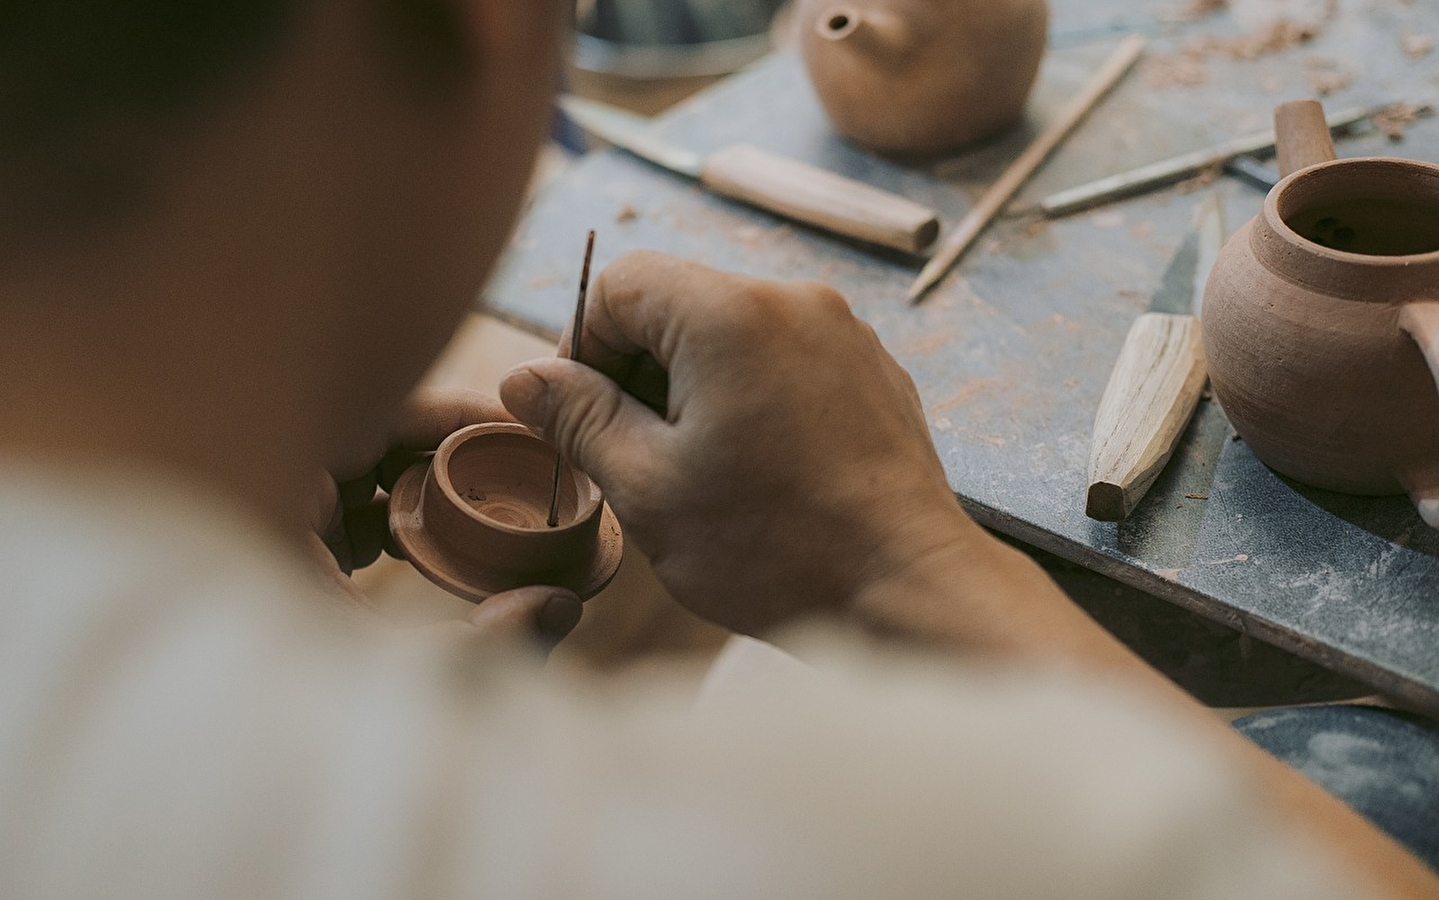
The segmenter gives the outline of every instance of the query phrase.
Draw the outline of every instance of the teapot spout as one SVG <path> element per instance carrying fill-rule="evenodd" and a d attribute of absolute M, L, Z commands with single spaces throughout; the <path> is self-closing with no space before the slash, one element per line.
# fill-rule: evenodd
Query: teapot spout
<path fill-rule="evenodd" d="M 845 44 L 857 54 L 870 58 L 876 63 L 892 66 L 901 64 L 914 48 L 915 40 L 914 30 L 905 19 L 887 10 L 863 10 L 851 4 L 838 4 L 824 9 L 815 21 L 814 30 L 824 40 Z"/>

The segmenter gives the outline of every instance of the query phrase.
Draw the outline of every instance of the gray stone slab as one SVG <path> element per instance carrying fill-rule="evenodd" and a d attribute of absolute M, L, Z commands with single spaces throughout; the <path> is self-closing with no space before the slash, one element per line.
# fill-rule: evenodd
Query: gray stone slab
<path fill-rule="evenodd" d="M 488 299 L 490 310 L 541 334 L 556 335 L 569 317 L 584 232 L 599 229 L 598 264 L 636 248 L 657 249 L 766 278 L 818 278 L 838 286 L 917 381 L 950 482 L 969 510 L 984 524 L 1356 678 L 1417 707 L 1439 713 L 1439 535 L 1424 526 L 1403 498 L 1359 498 L 1325 493 L 1284 481 L 1258 462 L 1230 429 L 1218 405 L 1205 400 L 1172 463 L 1128 523 L 1097 523 L 1083 516 L 1084 484 L 1093 414 L 1126 331 L 1146 302 L 1207 191 L 1223 195 L 1231 230 L 1259 209 L 1261 194 L 1231 179 L 1161 191 L 1050 223 L 1013 215 L 996 223 L 957 269 L 917 308 L 903 302 L 920 260 L 847 242 L 707 194 L 691 183 L 613 150 L 583 159 L 537 200 Z M 1251 61 L 1219 51 L 1197 54 L 1200 84 L 1175 84 L 1172 63 L 1201 36 L 1233 34 L 1237 26 L 1222 15 L 1186 24 L 1165 24 L 1148 3 L 1056 0 L 1054 43 L 1026 124 L 999 141 L 948 159 L 920 165 L 878 161 L 832 135 L 796 59 L 780 55 L 699 95 L 657 123 L 673 141 L 704 151 L 745 140 L 932 203 L 951 226 L 1107 54 L 1117 30 L 1138 27 L 1156 36 L 1149 56 L 1023 190 L 1019 207 L 1055 190 L 1264 127 L 1276 102 L 1308 94 L 1317 72 L 1345 72 L 1353 81 L 1326 101 L 1332 109 L 1395 99 L 1426 101 L 1439 97 L 1439 54 L 1412 61 L 1397 48 L 1401 31 L 1439 33 L 1439 8 L 1393 0 L 1341 5 L 1340 15 L 1313 42 Z M 1439 161 L 1439 120 L 1417 122 L 1402 145 L 1369 133 L 1342 140 L 1340 155 L 1394 154 Z"/>

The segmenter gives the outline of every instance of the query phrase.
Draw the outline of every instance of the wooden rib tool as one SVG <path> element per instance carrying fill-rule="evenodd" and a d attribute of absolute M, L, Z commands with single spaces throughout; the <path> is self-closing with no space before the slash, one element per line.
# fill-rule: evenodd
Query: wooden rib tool
<path fill-rule="evenodd" d="M 911 302 L 917 301 L 947 273 L 984 229 L 1028 179 L 1090 111 L 1134 65 L 1142 54 L 1146 41 L 1143 35 L 1134 34 L 1124 39 L 1103 66 L 1061 112 L 1057 119 L 1015 160 L 986 192 L 970 212 L 943 241 L 911 287 L 907 296 Z"/>
<path fill-rule="evenodd" d="M 1175 253 L 1148 311 L 1136 319 L 1128 333 L 1098 407 L 1093 431 L 1085 515 L 1103 521 L 1117 521 L 1128 517 L 1163 470 L 1195 410 L 1207 378 L 1199 321 L 1195 315 L 1210 270 L 1226 235 L 1218 195 L 1213 195 L 1199 208 L 1197 226 Z"/>
<path fill-rule="evenodd" d="M 571 361 L 579 362 L 584 322 L 585 305 L 596 234 L 594 230 L 589 230 L 572 329 L 570 356 Z M 552 494 L 547 521 L 548 527 L 557 527 L 563 457 L 557 451 L 554 468 Z"/>

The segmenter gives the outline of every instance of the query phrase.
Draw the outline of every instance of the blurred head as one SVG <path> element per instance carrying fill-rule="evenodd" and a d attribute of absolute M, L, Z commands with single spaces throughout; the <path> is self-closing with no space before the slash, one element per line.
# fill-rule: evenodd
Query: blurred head
<path fill-rule="evenodd" d="M 134 347 L 124 378 L 148 379 L 146 358 L 159 356 L 174 365 L 214 365 L 273 393 L 268 403 L 303 405 L 326 421 L 304 439 L 331 457 L 372 439 L 445 343 L 505 244 L 546 129 L 567 1 L 543 0 L 14 0 L 0 5 L 0 323 L 70 321 L 80 330 L 101 319 Z M 170 372 L 176 397 L 205 388 L 199 371 L 188 385 L 182 372 Z M 204 343 L 206 355 L 186 361 L 186 341 Z"/>

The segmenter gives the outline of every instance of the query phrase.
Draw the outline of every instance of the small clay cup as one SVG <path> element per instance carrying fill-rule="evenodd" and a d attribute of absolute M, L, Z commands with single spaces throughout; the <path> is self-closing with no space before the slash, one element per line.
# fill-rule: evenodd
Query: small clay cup
<path fill-rule="evenodd" d="M 599 488 L 585 475 L 564 463 L 561 473 L 558 526 L 547 526 L 556 451 L 520 424 L 490 423 L 466 427 L 448 436 L 430 460 L 414 464 L 400 476 L 390 496 L 390 530 L 411 563 L 430 580 L 452 593 L 476 603 L 495 593 L 529 585 L 552 585 L 568 588 L 586 600 L 606 587 L 618 569 L 623 547 L 621 531 Z"/>
<path fill-rule="evenodd" d="M 1281 167 L 1293 169 L 1269 194 L 1262 213 L 1233 236 L 1218 257 L 1206 287 L 1202 318 L 1205 349 L 1213 388 L 1237 431 L 1261 460 L 1280 473 L 1320 488 L 1358 494 L 1409 494 L 1427 523 L 1439 528 L 1439 252 L 1439 166 L 1396 158 L 1335 159 L 1318 104 L 1289 104 L 1279 112 L 1307 118 L 1311 141 L 1288 141 L 1283 116 L 1279 117 Z"/>

